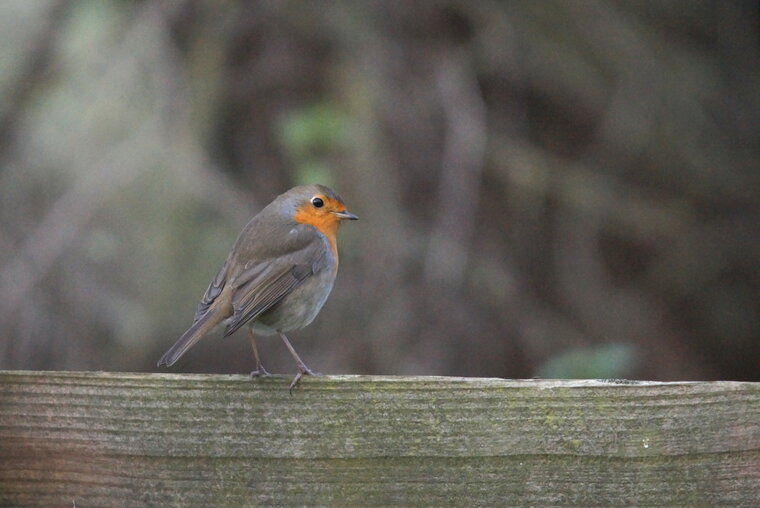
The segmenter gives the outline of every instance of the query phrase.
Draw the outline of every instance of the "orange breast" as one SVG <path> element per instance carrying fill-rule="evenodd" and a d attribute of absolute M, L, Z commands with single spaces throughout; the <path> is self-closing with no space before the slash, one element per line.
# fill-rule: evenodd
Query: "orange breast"
<path fill-rule="evenodd" d="M 297 211 L 294 218 L 297 222 L 314 226 L 328 238 L 333 252 L 337 259 L 338 254 L 336 241 L 338 228 L 340 221 L 334 214 L 324 212 L 320 213 L 315 211 L 310 205 L 306 205 Z"/>

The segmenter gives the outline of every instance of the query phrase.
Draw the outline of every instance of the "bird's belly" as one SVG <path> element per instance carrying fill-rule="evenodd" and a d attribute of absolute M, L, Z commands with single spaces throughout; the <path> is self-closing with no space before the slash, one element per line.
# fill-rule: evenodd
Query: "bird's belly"
<path fill-rule="evenodd" d="M 312 322 L 319 312 L 330 294 L 336 274 L 334 270 L 325 269 L 314 275 L 294 290 L 276 305 L 256 318 L 253 328 L 254 333 L 266 335 L 276 334 L 278 330 L 285 331 L 303 328 Z"/>

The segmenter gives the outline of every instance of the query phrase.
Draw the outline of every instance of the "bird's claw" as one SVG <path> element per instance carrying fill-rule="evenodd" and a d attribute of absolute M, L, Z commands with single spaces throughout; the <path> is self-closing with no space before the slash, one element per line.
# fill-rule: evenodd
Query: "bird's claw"
<path fill-rule="evenodd" d="M 293 394 L 293 388 L 298 385 L 304 374 L 300 371 L 294 378 L 290 384 L 289 388 L 289 392 L 292 397 Z"/>
<path fill-rule="evenodd" d="M 300 383 L 301 379 L 305 376 L 313 376 L 318 377 L 323 375 L 311 370 L 304 364 L 298 364 L 299 372 L 294 378 L 291 383 L 289 387 L 289 391 L 291 395 L 294 388 Z"/>
<path fill-rule="evenodd" d="M 250 376 L 251 378 L 264 377 L 269 377 L 272 375 L 262 366 L 264 365 L 260 365 L 256 370 L 251 371 Z"/>

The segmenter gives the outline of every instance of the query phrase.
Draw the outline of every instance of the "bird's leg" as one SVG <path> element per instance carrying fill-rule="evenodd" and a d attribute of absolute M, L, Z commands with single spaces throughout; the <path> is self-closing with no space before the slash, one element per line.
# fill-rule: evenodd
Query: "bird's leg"
<path fill-rule="evenodd" d="M 296 362 L 299 372 L 295 377 L 291 383 L 289 389 L 292 395 L 292 389 L 299 383 L 303 376 L 308 375 L 313 376 L 320 375 L 314 372 L 306 366 L 304 362 L 300 358 L 292 346 L 287 338 L 283 333 L 278 331 L 278 333 L 281 338 L 290 352 L 292 356 Z"/>
<path fill-rule="evenodd" d="M 271 375 L 266 370 L 260 360 L 260 359 L 254 334 L 252 328 L 248 328 L 249 332 L 249 337 L 253 352 L 256 364 L 256 369 L 250 373 L 251 377 L 266 376 L 264 377 Z"/>

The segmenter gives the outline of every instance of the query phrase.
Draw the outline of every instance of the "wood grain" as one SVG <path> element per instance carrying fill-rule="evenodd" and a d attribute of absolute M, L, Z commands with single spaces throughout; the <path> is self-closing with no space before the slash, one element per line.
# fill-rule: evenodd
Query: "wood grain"
<path fill-rule="evenodd" d="M 760 494 L 760 384 L 733 382 L 665 383 L 647 382 L 472 379 L 433 377 L 383 377 L 337 376 L 305 379 L 291 397 L 284 377 L 252 380 L 243 376 L 59 372 L 0 372 L 0 505 L 87 506 L 392 505 L 755 505 Z"/>

